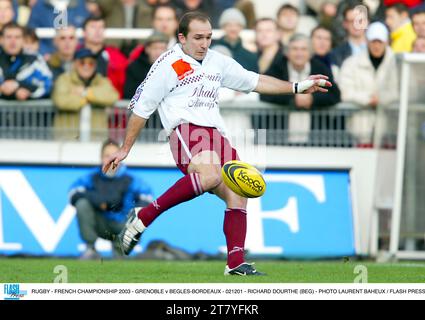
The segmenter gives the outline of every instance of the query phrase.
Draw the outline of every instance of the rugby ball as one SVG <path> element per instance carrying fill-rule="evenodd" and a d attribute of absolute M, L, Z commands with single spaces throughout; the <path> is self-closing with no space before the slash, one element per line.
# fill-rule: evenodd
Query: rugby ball
<path fill-rule="evenodd" d="M 233 191 L 237 194 L 243 197 L 250 198 L 256 198 L 262 196 L 265 192 L 266 188 L 266 184 L 262 175 L 255 167 L 247 163 L 240 161 L 233 160 L 225 163 L 222 168 L 222 177 L 225 184 Z"/>

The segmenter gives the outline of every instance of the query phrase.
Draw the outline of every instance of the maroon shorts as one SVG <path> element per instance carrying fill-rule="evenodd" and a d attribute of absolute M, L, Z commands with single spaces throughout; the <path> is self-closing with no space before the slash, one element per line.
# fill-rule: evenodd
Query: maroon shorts
<path fill-rule="evenodd" d="M 188 123 L 177 126 L 170 136 L 170 147 L 175 161 L 178 168 L 186 175 L 188 174 L 188 167 L 193 157 L 203 151 L 215 151 L 217 154 L 221 162 L 216 164 L 222 166 L 227 162 L 233 160 L 240 160 L 236 150 L 231 145 L 227 138 L 224 137 L 216 128 L 199 126 L 189 123 Z"/>

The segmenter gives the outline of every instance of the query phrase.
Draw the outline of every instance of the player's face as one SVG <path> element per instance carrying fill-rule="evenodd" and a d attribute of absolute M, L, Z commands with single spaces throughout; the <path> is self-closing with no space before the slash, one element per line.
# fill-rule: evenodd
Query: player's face
<path fill-rule="evenodd" d="M 418 14 L 414 15 L 412 20 L 414 29 L 418 37 L 425 38 L 425 13 L 420 13 L 422 14 Z"/>
<path fill-rule="evenodd" d="M 5 30 L 3 36 L 2 41 L 3 49 L 8 55 L 15 56 L 19 54 L 22 50 L 24 46 L 24 38 L 22 30 L 17 28 L 10 28 Z"/>
<path fill-rule="evenodd" d="M 204 59 L 211 44 L 212 36 L 212 28 L 210 23 L 208 22 L 197 20 L 192 20 L 189 25 L 189 31 L 187 37 L 179 33 L 179 39 L 185 53 L 193 58 L 197 60 L 202 60 Z"/>

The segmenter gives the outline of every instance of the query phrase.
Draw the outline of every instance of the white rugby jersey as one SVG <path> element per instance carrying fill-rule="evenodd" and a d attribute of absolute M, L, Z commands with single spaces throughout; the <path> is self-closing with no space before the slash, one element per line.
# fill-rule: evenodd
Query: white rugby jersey
<path fill-rule="evenodd" d="M 233 59 L 213 50 L 208 50 L 207 54 L 201 64 L 197 61 L 182 51 L 180 44 L 176 44 L 173 48 L 161 55 L 159 59 L 153 64 L 146 78 L 138 88 L 128 107 L 137 115 L 147 119 L 158 109 L 163 125 L 169 135 L 175 127 L 183 123 L 191 123 L 202 126 L 217 128 L 221 133 L 225 134 L 224 122 L 219 112 L 219 87 L 226 87 L 231 89 L 248 93 L 254 90 L 258 83 L 259 75 L 245 69 Z"/>

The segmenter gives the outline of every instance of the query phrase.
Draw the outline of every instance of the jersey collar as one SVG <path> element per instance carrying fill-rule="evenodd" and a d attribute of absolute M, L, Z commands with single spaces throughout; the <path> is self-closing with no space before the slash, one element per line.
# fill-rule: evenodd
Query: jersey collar
<path fill-rule="evenodd" d="M 183 51 L 180 43 L 177 43 L 174 47 L 173 49 L 180 55 L 183 60 L 183 61 L 187 62 L 191 64 L 201 65 L 197 60 L 186 54 Z M 207 54 L 204 59 L 203 62 L 205 62 L 209 57 L 210 53 L 210 49 L 208 49 Z"/>

